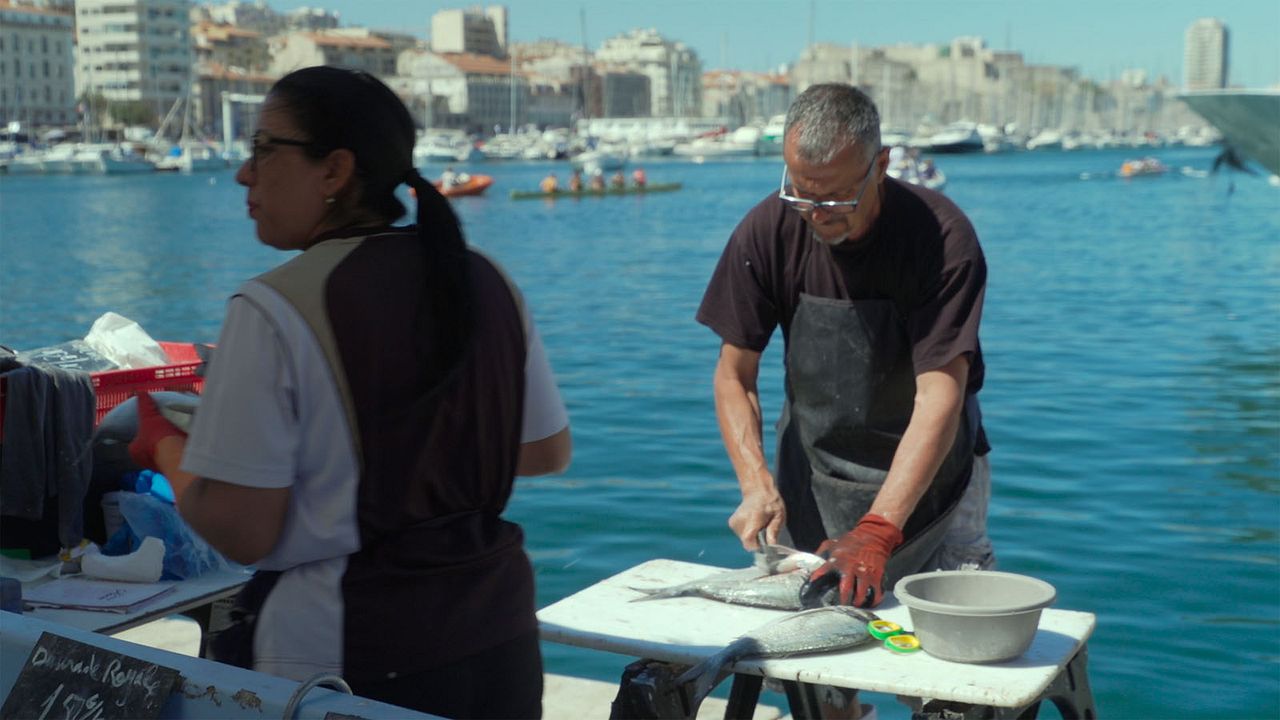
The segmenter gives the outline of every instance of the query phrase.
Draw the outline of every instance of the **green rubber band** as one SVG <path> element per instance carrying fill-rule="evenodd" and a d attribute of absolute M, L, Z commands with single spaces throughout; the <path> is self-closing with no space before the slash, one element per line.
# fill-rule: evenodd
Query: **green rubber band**
<path fill-rule="evenodd" d="M 898 625 L 889 621 L 877 620 L 868 623 L 867 628 L 869 633 L 876 639 L 883 640 L 902 633 L 903 629 Z"/>

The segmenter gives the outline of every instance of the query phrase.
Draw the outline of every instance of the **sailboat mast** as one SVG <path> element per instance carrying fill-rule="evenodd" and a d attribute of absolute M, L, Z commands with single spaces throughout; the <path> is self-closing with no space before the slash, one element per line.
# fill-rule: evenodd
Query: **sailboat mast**
<path fill-rule="evenodd" d="M 582 47 L 582 77 L 581 81 L 582 103 L 582 117 L 584 121 L 589 120 L 589 70 L 588 53 L 586 33 L 585 8 L 580 8 L 580 28 Z"/>

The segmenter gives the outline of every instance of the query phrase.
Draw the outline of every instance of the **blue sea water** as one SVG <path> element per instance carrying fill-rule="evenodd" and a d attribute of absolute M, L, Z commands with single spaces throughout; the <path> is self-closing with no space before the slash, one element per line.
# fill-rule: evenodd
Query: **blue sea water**
<path fill-rule="evenodd" d="M 1058 588 L 1056 607 L 1097 613 L 1098 627 L 1090 643 L 1090 678 L 1101 717 L 1280 717 L 1280 189 L 1250 176 L 1116 178 L 1123 152 L 1016 154 L 941 158 L 950 196 L 972 217 L 988 257 L 990 277 L 982 337 L 989 367 L 982 405 L 994 449 L 991 527 L 1002 569 L 1039 576 Z M 576 453 L 563 477 L 521 480 L 508 515 L 525 526 L 543 606 L 647 559 L 664 557 L 738 568 L 749 561 L 725 523 L 737 500 L 737 486 L 719 439 L 710 390 L 718 339 L 692 319 L 703 287 L 731 230 L 750 205 L 777 186 L 777 159 L 695 163 L 668 161 L 645 164 L 651 182 L 683 181 L 679 193 L 606 199 L 511 201 L 508 191 L 533 188 L 546 171 L 568 172 L 564 165 L 491 163 L 465 168 L 496 177 L 488 195 L 454 202 L 471 242 L 499 259 L 522 285 L 542 333 L 572 418 Z M 240 188 L 227 173 L 122 177 L 7 177 L 0 180 L 0 344 L 26 350 L 79 337 L 108 309 L 135 319 L 158 339 L 215 342 L 226 298 L 240 282 L 286 259 L 256 242 Z M 615 681 L 630 658 L 546 644 L 547 671 Z M 761 398 L 770 426 L 781 406 L 780 340 L 766 353 Z M 1160 151 L 1159 156 L 1174 168 L 1208 169 L 1214 149 Z M 871 695 L 885 718 L 909 715 L 889 697 Z"/>

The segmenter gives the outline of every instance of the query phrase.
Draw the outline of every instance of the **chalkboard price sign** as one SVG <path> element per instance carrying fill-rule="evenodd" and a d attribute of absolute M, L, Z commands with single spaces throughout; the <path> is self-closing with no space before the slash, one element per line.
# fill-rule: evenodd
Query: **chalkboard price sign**
<path fill-rule="evenodd" d="M 99 647 L 44 632 L 37 642 L 0 709 L 0 720 L 154 720 L 167 700 L 179 675 L 177 671 Z"/>

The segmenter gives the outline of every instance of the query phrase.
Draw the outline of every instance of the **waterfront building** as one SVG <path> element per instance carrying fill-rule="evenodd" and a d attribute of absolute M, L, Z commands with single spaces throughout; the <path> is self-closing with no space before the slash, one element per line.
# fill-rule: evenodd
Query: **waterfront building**
<path fill-rule="evenodd" d="M 1222 21 L 1212 18 L 1202 18 L 1193 22 L 1186 30 L 1184 50 L 1184 85 L 1187 90 L 1221 89 L 1228 86 L 1228 65 L 1229 37 L 1228 30 Z"/>
<path fill-rule="evenodd" d="M 467 127 L 468 119 L 465 113 L 467 84 L 465 74 L 438 54 L 424 49 L 411 49 L 400 52 L 397 58 L 396 75 L 383 79 L 405 102 L 414 117 L 416 125 L 423 128 L 437 128 L 460 129 Z"/>
<path fill-rule="evenodd" d="M 337 29 L 340 25 L 340 13 L 323 9 L 303 6 L 284 13 L 285 25 L 289 30 L 318 32 Z"/>
<path fill-rule="evenodd" d="M 201 64 L 197 72 L 192 112 L 193 124 L 202 136 L 213 138 L 224 138 L 224 120 L 230 119 L 233 138 L 246 139 L 252 135 L 260 105 L 253 102 L 229 102 L 224 115 L 223 106 L 224 95 L 230 99 L 235 96 L 264 97 L 279 76 L 259 70 L 247 70 L 241 67 L 228 67 L 216 62 Z"/>
<path fill-rule="evenodd" d="M 525 121 L 540 128 L 567 128 L 573 126 L 574 118 L 579 115 L 580 97 L 574 88 L 559 84 L 548 84 L 535 82 L 531 76 L 529 82 L 529 96 Z"/>
<path fill-rule="evenodd" d="M 75 124 L 78 120 L 74 73 L 74 17 L 68 10 L 15 4 L 9 0 L 0 0 L 0 123 L 18 122 L 25 126 L 63 126 Z"/>
<path fill-rule="evenodd" d="M 264 37 L 276 34 L 287 29 L 284 17 L 270 8 L 264 0 L 257 0 L 253 2 L 243 2 L 239 0 L 230 0 L 229 2 L 197 5 L 192 11 L 192 19 L 194 23 L 206 22 L 211 24 L 233 26 L 240 29 L 258 32 Z"/>
<path fill-rule="evenodd" d="M 736 126 L 786 113 L 791 101 L 790 84 L 786 76 L 782 75 L 722 70 L 704 72 L 702 98 L 702 117 L 723 119 L 731 125 Z"/>
<path fill-rule="evenodd" d="M 440 53 L 473 54 L 502 58 L 508 55 L 508 12 L 506 6 L 492 6 L 487 8 L 450 9 L 442 10 L 434 14 L 431 19 L 430 45 L 433 52 Z"/>
<path fill-rule="evenodd" d="M 597 82 L 590 83 L 588 87 L 594 89 L 599 88 L 598 101 L 595 95 L 589 95 L 590 103 L 589 107 L 591 116 L 613 118 L 636 118 L 652 116 L 650 78 L 644 74 L 623 67 L 595 67 L 595 74 L 598 78 Z"/>
<path fill-rule="evenodd" d="M 459 109 L 468 119 L 468 129 L 477 133 L 486 131 L 497 126 L 508 126 L 514 117 L 514 125 L 519 126 L 525 122 L 523 107 L 528 97 L 527 82 L 522 74 L 514 72 L 509 60 L 501 60 L 491 56 L 471 53 L 447 53 L 441 56 L 464 76 L 466 86 L 465 105 Z"/>
<path fill-rule="evenodd" d="M 576 118 L 582 117 L 584 112 L 584 88 L 600 82 L 590 67 L 590 55 L 582 46 L 552 39 L 541 39 L 533 42 L 511 43 L 510 50 L 512 60 L 527 79 L 529 87 L 529 98 L 525 122 L 544 128 L 549 127 L 564 128 L 572 126 Z"/>
<path fill-rule="evenodd" d="M 270 73 L 281 76 L 301 68 L 323 65 L 338 66 L 364 71 L 380 77 L 395 75 L 397 58 L 391 43 L 375 35 L 361 36 L 331 31 L 291 31 L 267 39 L 271 57 Z"/>
<path fill-rule="evenodd" d="M 611 66 L 623 68 L 644 74 L 650 79 L 651 109 L 653 115 L 671 117 L 702 116 L 702 66 L 696 52 L 683 43 L 664 39 L 655 29 L 637 29 L 605 40 L 595 55 L 597 61 Z"/>
<path fill-rule="evenodd" d="M 266 37 L 257 31 L 224 24 L 215 24 L 205 21 L 192 25 L 191 32 L 194 45 L 196 64 L 201 67 L 215 65 L 230 68 L 261 72 L 270 67 L 271 59 Z"/>
<path fill-rule="evenodd" d="M 389 85 L 406 100 L 415 115 L 415 121 L 424 127 L 463 129 L 476 134 L 491 132 L 494 126 L 523 125 L 527 120 L 527 108 L 529 97 L 529 83 L 523 72 L 516 71 L 508 60 L 470 53 L 444 53 L 415 49 L 402 52 L 398 57 L 395 76 L 386 78 Z"/>
<path fill-rule="evenodd" d="M 410 33 L 382 30 L 374 30 L 362 27 L 349 27 L 329 30 L 323 34 L 332 37 L 370 38 L 376 38 L 386 41 L 390 46 L 393 54 L 398 57 L 404 50 L 418 48 L 424 45 L 423 41 Z"/>
<path fill-rule="evenodd" d="M 792 85 L 798 95 L 811 85 L 832 82 L 858 84 L 853 72 L 853 65 L 851 61 L 853 49 L 849 47 L 830 43 L 818 43 L 805 48 L 798 59 L 792 66 L 790 73 Z"/>
<path fill-rule="evenodd" d="M 78 96 L 87 93 L 100 95 L 113 104 L 136 104 L 151 111 L 158 120 L 179 100 L 186 98 L 190 90 L 194 60 L 189 18 L 190 3 L 186 0 L 134 0 L 127 4 L 116 0 L 77 0 L 76 5 L 76 21 L 78 40 L 76 83 Z"/>

